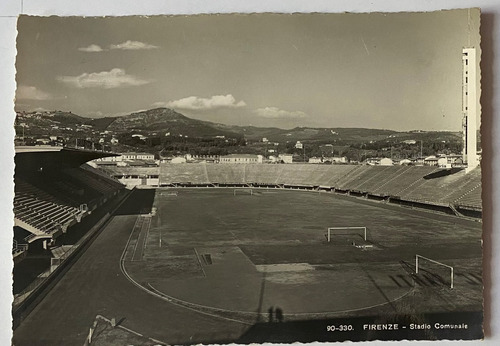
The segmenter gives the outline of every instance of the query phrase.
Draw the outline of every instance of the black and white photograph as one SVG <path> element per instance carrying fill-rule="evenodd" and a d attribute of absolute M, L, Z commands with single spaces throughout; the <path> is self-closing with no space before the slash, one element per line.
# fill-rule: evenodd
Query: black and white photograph
<path fill-rule="evenodd" d="M 12 315 L 13 345 L 139 345 L 234 344 L 395 340 L 479 340 L 483 338 L 483 230 L 481 116 L 481 12 L 479 7 L 428 12 L 368 13 L 252 13 L 139 16 L 18 16 L 16 45 L 15 140 Z"/>

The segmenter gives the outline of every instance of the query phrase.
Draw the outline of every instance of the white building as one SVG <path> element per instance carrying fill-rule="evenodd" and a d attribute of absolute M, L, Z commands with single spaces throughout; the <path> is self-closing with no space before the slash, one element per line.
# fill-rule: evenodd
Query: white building
<path fill-rule="evenodd" d="M 381 158 L 379 162 L 379 165 L 384 166 L 392 166 L 393 164 L 393 160 L 389 158 Z"/>
<path fill-rule="evenodd" d="M 331 163 L 347 163 L 347 157 L 343 156 L 345 157 L 326 157 L 325 156 L 324 161 L 327 161 Z"/>
<path fill-rule="evenodd" d="M 403 143 L 406 144 L 410 145 L 414 145 L 416 144 L 416 140 L 404 140 Z"/>
<path fill-rule="evenodd" d="M 393 160 L 389 158 L 381 158 L 378 157 L 374 158 L 367 158 L 365 161 L 366 164 L 371 165 L 391 166 L 393 165 Z"/>
<path fill-rule="evenodd" d="M 100 158 L 93 161 L 100 162 L 120 162 L 127 161 L 142 160 L 151 161 L 149 160 L 154 160 L 154 154 L 146 153 L 139 153 L 132 152 L 128 153 L 123 153 L 119 155 L 121 156 L 116 156 Z"/>
<path fill-rule="evenodd" d="M 117 162 L 122 161 L 122 156 L 113 156 L 109 157 L 105 157 L 93 160 L 93 161 L 100 162 Z"/>
<path fill-rule="evenodd" d="M 323 162 L 323 159 L 320 157 L 310 157 L 308 161 L 308 163 L 315 164 L 319 164 Z"/>
<path fill-rule="evenodd" d="M 186 161 L 187 161 L 185 157 L 174 157 L 170 162 L 174 164 L 181 163 L 186 163 Z"/>
<path fill-rule="evenodd" d="M 311 157 L 313 158 L 309 158 L 309 163 L 315 163 L 313 164 L 324 163 L 347 163 L 347 157 Z"/>
<path fill-rule="evenodd" d="M 228 155 L 222 156 L 220 158 L 220 163 L 227 164 L 239 164 L 258 163 L 262 163 L 263 161 L 263 156 L 261 155 L 243 154 L 232 154 Z"/>
<path fill-rule="evenodd" d="M 154 154 L 146 153 L 142 152 L 144 153 L 128 152 L 130 153 L 123 153 L 121 154 L 122 158 L 122 160 L 154 160 Z"/>
<path fill-rule="evenodd" d="M 446 155 L 447 160 L 447 164 L 451 165 L 449 166 L 456 165 L 462 165 L 463 163 L 463 157 L 462 155 L 452 154 L 448 154 L 450 155 Z"/>
<path fill-rule="evenodd" d="M 264 161 L 267 163 L 276 163 L 278 162 L 278 158 L 276 156 L 270 155 L 267 160 Z"/>
<path fill-rule="evenodd" d="M 451 168 L 451 164 L 448 164 L 448 161 L 446 157 L 439 157 L 437 163 L 438 167 L 443 168 Z"/>
<path fill-rule="evenodd" d="M 432 155 L 427 157 L 426 157 L 423 162 L 425 166 L 438 166 L 438 158 L 436 156 Z"/>
<path fill-rule="evenodd" d="M 148 138 L 147 137 L 141 134 L 134 134 L 130 137 L 139 138 L 140 140 L 144 140 Z"/>
<path fill-rule="evenodd" d="M 280 154 L 278 157 L 280 161 L 284 161 L 283 162 L 288 164 L 293 162 L 293 155 L 291 154 Z"/>
<path fill-rule="evenodd" d="M 220 156 L 218 155 L 191 155 L 192 159 L 196 161 L 201 161 L 213 163 L 218 163 L 220 159 Z"/>

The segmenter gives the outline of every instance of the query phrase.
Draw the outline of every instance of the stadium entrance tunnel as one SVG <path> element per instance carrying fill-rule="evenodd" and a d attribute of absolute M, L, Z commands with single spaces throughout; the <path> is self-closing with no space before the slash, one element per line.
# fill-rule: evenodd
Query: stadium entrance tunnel
<path fill-rule="evenodd" d="M 478 219 L 482 219 L 482 210 L 477 208 L 460 206 L 457 206 L 456 209 L 458 212 L 465 216 L 466 216 Z"/>

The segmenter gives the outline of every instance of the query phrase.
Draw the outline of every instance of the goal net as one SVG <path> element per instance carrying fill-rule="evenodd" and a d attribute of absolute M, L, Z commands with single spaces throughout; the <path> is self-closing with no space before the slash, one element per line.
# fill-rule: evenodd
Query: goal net
<path fill-rule="evenodd" d="M 357 239 L 361 240 L 362 238 L 366 243 L 367 237 L 367 227 L 328 227 L 326 236 L 328 242 L 332 242 L 335 237 L 339 237 L 341 236 L 345 237 L 346 235 L 352 237 L 350 238 Z"/>
<path fill-rule="evenodd" d="M 418 279 L 425 281 L 427 284 L 438 285 L 443 285 L 450 286 L 453 290 L 454 286 L 454 267 L 431 259 L 417 254 L 415 257 L 415 272 L 418 276 Z"/>
<path fill-rule="evenodd" d="M 235 189 L 234 188 L 233 193 L 234 196 L 239 195 L 253 195 L 253 190 L 251 189 Z"/>

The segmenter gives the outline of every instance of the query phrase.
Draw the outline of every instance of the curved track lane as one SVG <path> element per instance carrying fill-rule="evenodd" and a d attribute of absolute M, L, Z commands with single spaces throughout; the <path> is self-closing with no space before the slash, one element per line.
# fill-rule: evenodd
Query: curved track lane
<path fill-rule="evenodd" d="M 237 339 L 249 326 L 208 316 L 172 304 L 139 289 L 126 278 L 120 269 L 121 256 L 137 217 L 136 215 L 115 216 L 107 226 L 76 262 L 14 332 L 13 345 L 82 345 L 96 315 L 100 314 L 109 318 L 115 318 L 124 326 L 148 336 L 171 344 L 203 342 L 212 343 Z"/>

